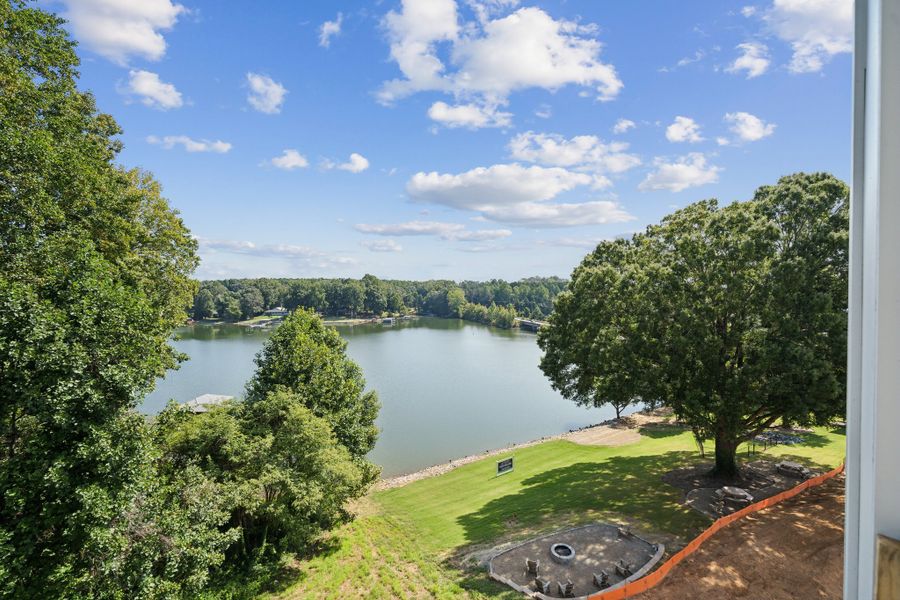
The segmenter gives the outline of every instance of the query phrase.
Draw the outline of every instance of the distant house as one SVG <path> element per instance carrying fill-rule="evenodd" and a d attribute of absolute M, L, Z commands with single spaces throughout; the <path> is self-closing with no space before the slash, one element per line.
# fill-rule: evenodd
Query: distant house
<path fill-rule="evenodd" d="M 264 314 L 268 316 L 284 316 L 288 315 L 289 311 L 284 307 L 275 307 L 268 310 L 264 311 Z"/>
<path fill-rule="evenodd" d="M 204 394 L 184 403 L 184 404 L 192 413 L 205 413 L 212 407 L 217 406 L 235 398 L 233 396 L 210 394 Z"/>

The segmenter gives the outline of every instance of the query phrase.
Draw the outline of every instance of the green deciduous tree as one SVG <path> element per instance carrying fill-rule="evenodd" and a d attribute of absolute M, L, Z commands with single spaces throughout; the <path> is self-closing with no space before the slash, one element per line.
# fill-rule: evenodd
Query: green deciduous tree
<path fill-rule="evenodd" d="M 265 304 L 263 294 L 255 287 L 251 287 L 241 290 L 239 296 L 239 302 L 241 318 L 248 319 L 260 314 L 264 311 Z"/>
<path fill-rule="evenodd" d="M 206 319 L 212 317 L 216 311 L 216 307 L 215 300 L 212 293 L 207 289 L 201 289 L 195 297 L 192 312 L 194 319 Z"/>
<path fill-rule="evenodd" d="M 247 477 L 255 481 L 261 493 L 250 498 L 250 505 L 244 513 L 247 537 L 256 539 L 259 551 L 264 553 L 271 544 L 275 550 L 297 552 L 304 550 L 322 533 L 349 519 L 350 515 L 345 509 L 346 502 L 363 494 L 371 483 L 374 470 L 370 464 L 353 456 L 349 450 L 336 436 L 328 420 L 317 416 L 305 405 L 309 400 L 293 392 L 281 390 L 247 406 L 243 416 L 244 426 L 252 445 L 252 455 L 246 466 Z"/>
<path fill-rule="evenodd" d="M 304 399 L 282 388 L 251 404 L 238 402 L 195 415 L 174 404 L 159 416 L 155 429 L 157 443 L 166 461 L 165 473 L 173 475 L 196 469 L 203 474 L 204 485 L 216 489 L 216 498 L 230 514 L 228 536 L 230 557 L 243 563 L 276 557 L 283 552 L 304 552 L 323 532 L 351 518 L 345 507 L 347 500 L 360 496 L 368 488 L 370 473 L 363 463 L 354 459 L 346 447 L 337 440 L 330 425 L 304 405 Z"/>
<path fill-rule="evenodd" d="M 383 282 L 373 275 L 366 274 L 362 279 L 365 292 L 364 303 L 364 310 L 369 313 L 379 315 L 383 313 L 388 307 L 388 300 L 386 287 Z"/>
<path fill-rule="evenodd" d="M 241 319 L 243 314 L 241 308 L 241 304 L 239 299 L 231 295 L 228 295 L 223 298 L 223 302 L 221 304 L 221 312 L 219 313 L 222 318 L 228 321 L 237 321 Z"/>
<path fill-rule="evenodd" d="M 90 598 L 151 596 L 161 590 L 194 590 L 216 558 L 216 541 L 191 549 L 205 534 L 179 525 L 204 500 L 186 473 L 181 495 L 155 485 L 145 420 L 133 411 L 137 402 L 180 358 L 167 343 L 174 327 L 184 321 L 196 287 L 189 277 L 197 263 L 196 244 L 150 174 L 118 168 L 113 162 L 121 147 L 115 120 L 97 111 L 92 96 L 77 89 L 77 57 L 58 18 L 15 1 L 0 0 L 0 397 L 0 558 L 3 593 L 16 597 Z"/>
<path fill-rule="evenodd" d="M 455 287 L 447 291 L 447 307 L 448 315 L 457 318 L 462 317 L 463 308 L 466 303 L 465 293 L 461 288 Z"/>
<path fill-rule="evenodd" d="M 328 423 L 337 439 L 348 451 L 364 473 L 366 483 L 374 481 L 380 470 L 365 458 L 374 446 L 378 431 L 374 423 L 379 409 L 377 395 L 372 391 L 366 392 L 361 369 L 346 354 L 346 343 L 334 329 L 326 326 L 312 311 L 298 310 L 285 319 L 284 323 L 275 330 L 256 359 L 257 370 L 247 386 L 247 402 L 251 405 L 264 400 L 274 391 L 289 390 L 315 415 Z"/>
<path fill-rule="evenodd" d="M 654 310 L 640 290 L 644 273 L 634 265 L 638 262 L 636 243 L 625 240 L 616 240 L 600 244 L 575 271 L 570 288 L 557 297 L 552 327 L 539 331 L 539 343 L 545 351 L 541 366 L 545 373 L 553 373 L 552 382 L 563 395 L 582 405 L 598 407 L 610 403 L 619 418 L 622 410 L 648 393 L 656 393 L 654 389 L 648 390 L 645 384 L 653 368 L 641 346 L 643 338 L 635 334 L 643 311 L 653 314 Z M 569 376 L 558 375 L 570 368 Z"/>
<path fill-rule="evenodd" d="M 691 204 L 629 241 L 604 242 L 574 271 L 570 289 L 558 297 L 550 328 L 542 330 L 538 339 L 545 353 L 540 365 L 557 389 L 580 403 L 621 403 L 642 399 L 665 402 L 701 436 L 715 439 L 717 473 L 730 476 L 736 472 L 736 446 L 783 417 L 802 423 L 825 420 L 843 411 L 846 328 L 848 193 L 846 185 L 827 174 L 800 174 L 782 178 L 777 185 L 760 188 L 753 200 L 721 207 L 713 200 Z"/>

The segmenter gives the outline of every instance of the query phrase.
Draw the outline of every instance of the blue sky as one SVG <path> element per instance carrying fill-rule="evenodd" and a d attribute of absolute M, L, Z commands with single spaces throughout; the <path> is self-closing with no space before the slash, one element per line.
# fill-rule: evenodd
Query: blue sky
<path fill-rule="evenodd" d="M 200 278 L 268 276 L 359 276 L 368 272 L 386 278 L 512 279 L 533 275 L 567 275 L 598 240 L 632 233 L 693 201 L 716 196 L 722 203 L 750 198 L 755 188 L 795 171 L 827 170 L 846 180 L 850 165 L 851 0 L 639 1 L 418 0 L 370 2 L 232 2 L 152 0 L 46 0 L 42 3 L 67 18 L 82 61 L 82 87 L 93 91 L 101 109 L 114 115 L 124 129 L 122 164 L 152 171 L 201 244 Z"/>

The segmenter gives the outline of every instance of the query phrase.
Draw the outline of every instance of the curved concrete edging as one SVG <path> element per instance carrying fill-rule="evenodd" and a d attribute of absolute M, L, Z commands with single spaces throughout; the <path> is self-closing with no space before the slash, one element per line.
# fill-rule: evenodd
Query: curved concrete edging
<path fill-rule="evenodd" d="M 612 586 L 604 590 L 600 590 L 600 592 L 607 592 L 624 586 L 645 576 L 661 559 L 665 552 L 665 548 L 664 544 L 657 544 L 657 550 L 653 557 L 637 571 L 627 578 Z M 583 597 L 588 598 L 596 594 L 596 592 Z"/>
<path fill-rule="evenodd" d="M 621 533 L 622 527 L 601 521 L 580 526 L 558 530 L 527 539 L 511 546 L 498 553 L 489 560 L 488 567 L 490 578 L 530 597 L 542 600 L 557 600 L 558 596 L 549 596 L 518 584 L 494 571 L 493 562 L 496 557 L 536 541 L 563 533 L 600 526 L 614 529 Z M 654 544 L 632 533 L 628 533 L 629 536 L 655 548 L 656 552 L 640 569 L 627 578 L 601 591 L 603 593 L 620 588 L 646 575 L 661 559 L 665 552 L 664 544 Z M 575 598 L 573 600 L 588 600 L 598 592 L 592 592 Z"/>

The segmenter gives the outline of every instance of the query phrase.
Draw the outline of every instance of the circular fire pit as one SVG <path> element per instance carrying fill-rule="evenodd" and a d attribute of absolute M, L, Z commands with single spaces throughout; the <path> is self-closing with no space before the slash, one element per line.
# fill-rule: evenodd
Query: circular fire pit
<path fill-rule="evenodd" d="M 551 557 L 556 563 L 567 565 L 575 558 L 575 552 L 573 548 L 567 544 L 561 543 L 553 543 L 550 548 Z"/>

